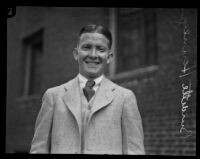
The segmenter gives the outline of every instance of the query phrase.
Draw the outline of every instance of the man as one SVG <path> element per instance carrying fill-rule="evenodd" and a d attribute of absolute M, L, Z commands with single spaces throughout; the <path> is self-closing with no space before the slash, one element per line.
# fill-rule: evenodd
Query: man
<path fill-rule="evenodd" d="M 104 71 L 107 65 L 112 61 L 113 53 L 111 52 L 112 38 L 111 34 L 107 28 L 99 25 L 87 25 L 82 28 L 80 32 L 77 46 L 74 50 L 73 55 L 79 66 L 79 74 L 72 80 L 60 86 L 48 89 L 43 96 L 42 106 L 36 121 L 35 133 L 32 142 L 30 153 L 48 153 L 93 154 L 144 154 L 143 135 L 143 131 L 141 117 L 137 105 L 136 98 L 132 91 L 122 87 L 112 82 L 104 76 Z"/>

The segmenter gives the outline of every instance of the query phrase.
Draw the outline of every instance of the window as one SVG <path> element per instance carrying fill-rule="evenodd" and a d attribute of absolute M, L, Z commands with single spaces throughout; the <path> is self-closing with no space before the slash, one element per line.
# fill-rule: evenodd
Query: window
<path fill-rule="evenodd" d="M 115 31 L 116 42 L 115 46 L 117 51 L 114 53 L 116 53 L 115 66 L 115 71 L 113 72 L 119 73 L 136 69 L 156 64 L 157 55 L 156 44 L 156 18 L 155 9 L 147 8 L 144 9 L 140 8 L 117 8 L 119 9 L 115 9 L 115 14 L 116 18 L 114 18 L 115 24 Z M 113 21 L 112 17 L 111 20 Z"/>
<path fill-rule="evenodd" d="M 40 92 L 41 86 L 41 82 L 42 74 L 41 70 L 42 62 L 43 41 L 42 40 L 43 34 L 43 30 L 41 30 L 23 40 L 23 47 L 24 49 L 23 54 L 24 58 L 22 59 L 26 60 L 23 62 L 23 74 L 24 79 L 23 86 L 23 94 L 24 96 L 28 96 L 36 94 Z"/>

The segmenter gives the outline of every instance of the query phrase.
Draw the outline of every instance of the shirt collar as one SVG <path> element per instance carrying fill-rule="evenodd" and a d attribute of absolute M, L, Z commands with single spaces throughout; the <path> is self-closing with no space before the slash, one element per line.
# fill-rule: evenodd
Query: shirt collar
<path fill-rule="evenodd" d="M 81 88 L 85 87 L 85 85 L 88 79 L 79 73 L 78 76 L 78 77 L 80 84 Z M 100 76 L 95 79 L 94 78 L 95 84 L 95 86 L 98 86 L 101 82 L 104 76 L 105 75 L 102 75 Z"/>

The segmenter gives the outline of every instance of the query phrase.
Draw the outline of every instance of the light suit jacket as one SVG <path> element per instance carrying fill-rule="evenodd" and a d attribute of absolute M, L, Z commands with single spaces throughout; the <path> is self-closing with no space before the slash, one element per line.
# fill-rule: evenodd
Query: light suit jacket
<path fill-rule="evenodd" d="M 35 133 L 32 141 L 30 153 L 53 153 L 80 154 L 80 153 L 91 154 L 144 154 L 143 135 L 142 120 L 138 108 L 135 96 L 132 91 L 122 87 L 112 82 L 108 79 L 104 77 L 95 97 L 86 130 L 85 145 L 84 152 L 81 152 L 81 136 L 80 132 L 81 128 L 81 107 L 78 78 L 77 77 L 60 86 L 48 89 L 43 96 L 42 105 L 35 124 Z"/>

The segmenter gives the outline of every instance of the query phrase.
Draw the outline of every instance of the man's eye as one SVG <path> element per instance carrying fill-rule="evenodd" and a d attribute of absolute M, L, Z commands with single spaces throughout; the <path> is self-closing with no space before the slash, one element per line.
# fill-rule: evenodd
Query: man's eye
<path fill-rule="evenodd" d="M 97 49 L 101 52 L 105 52 L 106 50 L 106 48 L 100 47 L 98 48 Z"/>
<path fill-rule="evenodd" d="M 89 45 L 85 45 L 81 47 L 84 49 L 90 49 L 92 47 Z"/>

